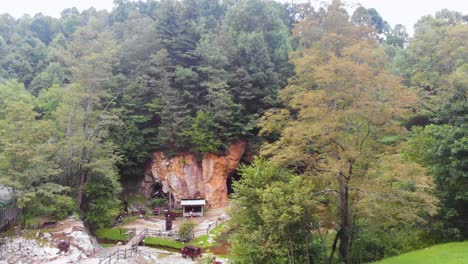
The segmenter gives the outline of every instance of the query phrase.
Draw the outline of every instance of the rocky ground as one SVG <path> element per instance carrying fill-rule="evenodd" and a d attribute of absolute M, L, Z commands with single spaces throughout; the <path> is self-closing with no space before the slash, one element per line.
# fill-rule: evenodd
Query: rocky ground
<path fill-rule="evenodd" d="M 95 238 L 89 235 L 82 222 L 72 218 L 59 222 L 57 227 L 51 229 L 23 231 L 20 236 L 5 238 L 0 243 L 0 264 L 41 264 L 45 263 L 56 264 L 74 263 L 93 264 L 98 264 L 100 260 L 117 250 L 121 250 L 129 247 L 124 245 L 107 248 L 102 248 L 97 242 Z M 114 258 L 111 263 L 147 264 L 151 263 L 166 264 L 182 264 L 195 263 L 191 260 L 182 258 L 181 254 L 176 252 L 172 252 L 146 247 L 138 247 L 138 254 L 132 256 L 132 258 L 118 260 Z M 214 209 L 208 211 L 205 217 L 198 217 L 190 219 L 197 223 L 196 236 L 206 234 L 208 228 L 227 219 L 227 217 L 224 209 Z M 163 219 L 139 219 L 124 226 L 124 228 L 133 228 L 140 230 L 146 228 L 156 230 L 163 230 L 165 223 Z M 57 247 L 57 242 L 62 239 L 70 241 L 70 250 L 66 253 L 60 253 Z M 173 222 L 176 230 L 181 223 L 189 219 L 179 219 Z M 224 259 L 221 263 L 227 263 Z"/>
<path fill-rule="evenodd" d="M 59 222 L 56 228 L 42 230 L 26 230 L 22 231 L 20 236 L 10 237 L 4 239 L 0 248 L 0 263 L 39 263 L 78 263 L 82 260 L 93 256 L 95 252 L 101 249 L 95 238 L 89 235 L 82 222 L 72 218 Z M 67 253 L 60 253 L 57 247 L 57 242 L 62 239 L 68 240 L 71 244 Z"/>

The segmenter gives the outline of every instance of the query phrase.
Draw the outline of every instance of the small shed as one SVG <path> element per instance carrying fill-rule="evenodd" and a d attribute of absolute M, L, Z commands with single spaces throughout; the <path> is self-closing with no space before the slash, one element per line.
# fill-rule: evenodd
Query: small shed
<path fill-rule="evenodd" d="M 183 209 L 183 217 L 198 216 L 203 216 L 204 214 L 204 208 L 206 204 L 206 200 L 202 199 L 183 199 L 185 200 L 181 200 L 181 205 Z"/>
<path fill-rule="evenodd" d="M 6 227 L 11 223 L 15 221 L 20 212 L 20 211 L 21 210 L 16 207 L 16 200 L 13 193 L 12 189 L 0 185 L 0 230 L 4 229 Z"/>

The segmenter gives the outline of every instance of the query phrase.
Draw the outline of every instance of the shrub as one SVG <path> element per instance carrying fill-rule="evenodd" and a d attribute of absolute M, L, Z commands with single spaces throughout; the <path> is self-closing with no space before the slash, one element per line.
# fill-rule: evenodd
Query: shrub
<path fill-rule="evenodd" d="M 167 201 L 165 199 L 161 198 L 155 198 L 150 201 L 150 206 L 153 207 L 160 207 L 167 204 Z"/>
<path fill-rule="evenodd" d="M 192 221 L 186 221 L 179 226 L 179 230 L 178 233 L 179 237 L 183 240 L 190 241 L 194 236 L 194 231 L 196 224 Z"/>

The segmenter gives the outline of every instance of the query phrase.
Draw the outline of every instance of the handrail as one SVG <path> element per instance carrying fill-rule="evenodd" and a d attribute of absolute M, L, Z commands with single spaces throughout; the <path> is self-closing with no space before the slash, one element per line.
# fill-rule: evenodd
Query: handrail
<path fill-rule="evenodd" d="M 118 249 L 111 253 L 106 257 L 99 260 L 99 264 L 110 263 L 108 264 L 112 263 L 112 259 L 115 258 L 116 260 L 120 259 L 124 259 L 131 258 L 133 255 L 133 253 L 137 254 L 137 247 L 133 246 L 131 248 L 127 249 Z"/>
<path fill-rule="evenodd" d="M 112 263 L 112 259 L 126 259 L 133 256 L 133 251 L 136 255 L 138 253 L 137 249 L 139 244 L 149 233 L 160 232 L 162 231 L 152 230 L 147 229 L 149 228 L 144 228 L 141 232 L 137 234 L 135 230 L 135 236 L 128 240 L 132 242 L 129 249 L 120 249 L 120 248 L 111 253 L 106 257 L 102 259 L 100 259 L 99 264 L 110 263 L 108 264 Z M 129 252 L 130 254 L 127 253 Z"/>

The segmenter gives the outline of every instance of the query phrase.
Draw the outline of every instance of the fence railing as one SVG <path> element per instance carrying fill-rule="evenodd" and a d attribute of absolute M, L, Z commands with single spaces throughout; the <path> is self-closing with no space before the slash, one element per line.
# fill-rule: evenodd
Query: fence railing
<path fill-rule="evenodd" d="M 208 225 L 207 230 L 207 235 L 208 235 L 211 229 L 217 227 L 219 223 L 217 222 L 219 221 L 215 221 L 214 223 Z"/>
<path fill-rule="evenodd" d="M 100 259 L 99 264 L 111 264 L 114 259 L 116 263 L 119 259 L 126 259 L 134 257 L 138 255 L 138 246 L 133 246 L 130 248 L 120 249 L 120 248 L 111 253 L 107 256 L 103 258 Z"/>
<path fill-rule="evenodd" d="M 136 229 L 134 228 L 130 229 L 128 229 L 125 234 L 125 241 L 124 241 L 126 245 L 136 234 Z M 120 234 L 121 234 L 124 229 L 120 229 Z"/>
<path fill-rule="evenodd" d="M 162 237 L 167 237 L 172 236 L 176 234 L 177 233 L 171 230 L 171 231 L 152 230 L 148 229 L 148 231 L 147 236 Z"/>

